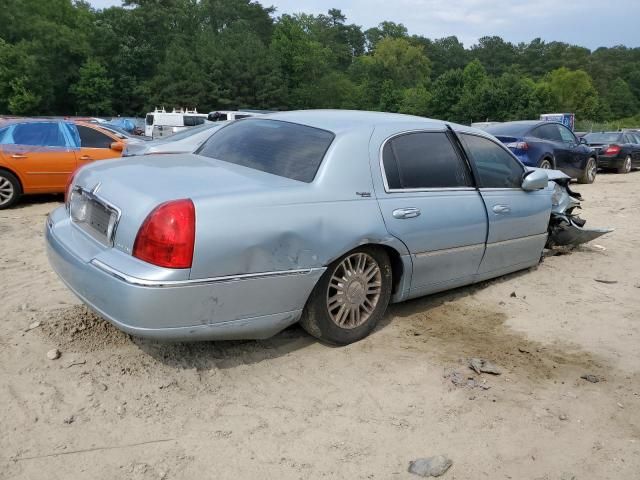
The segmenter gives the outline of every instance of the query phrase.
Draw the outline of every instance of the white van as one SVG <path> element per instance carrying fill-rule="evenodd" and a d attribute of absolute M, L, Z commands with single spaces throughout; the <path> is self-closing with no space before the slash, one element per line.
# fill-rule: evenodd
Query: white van
<path fill-rule="evenodd" d="M 155 139 L 170 136 L 182 130 L 202 124 L 207 121 L 207 114 L 201 114 L 194 110 L 175 109 L 171 112 L 166 112 L 164 108 L 160 109 L 157 108 L 152 112 L 147 113 L 145 120 L 145 135 Z"/>
<path fill-rule="evenodd" d="M 209 113 L 207 119 L 212 122 L 225 121 L 231 121 L 240 119 L 259 115 L 268 113 L 272 113 L 271 111 L 261 110 L 253 110 L 231 111 L 222 110 L 220 111 L 213 111 Z"/>

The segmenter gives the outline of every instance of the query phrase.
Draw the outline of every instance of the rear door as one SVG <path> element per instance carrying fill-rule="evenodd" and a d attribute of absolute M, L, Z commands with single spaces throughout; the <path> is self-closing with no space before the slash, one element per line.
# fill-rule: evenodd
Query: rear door
<path fill-rule="evenodd" d="M 413 274 L 411 284 L 411 295 L 415 296 L 470 282 L 477 270 L 483 255 L 487 230 L 486 212 L 482 199 L 474 186 L 470 169 L 447 131 L 413 131 L 382 138 L 380 165 L 384 183 L 384 191 L 377 194 L 384 221 L 389 232 L 404 242 L 410 252 L 413 264 Z M 377 130 L 374 136 L 380 136 L 381 132 Z"/>
<path fill-rule="evenodd" d="M 546 241 L 551 208 L 550 192 L 546 190 L 528 192 L 520 188 L 525 169 L 506 148 L 488 138 L 468 133 L 464 133 L 459 136 L 472 163 L 479 188 L 488 216 L 488 231 L 485 254 L 478 271 L 480 277 L 488 278 L 536 264 L 539 260 Z"/>
<path fill-rule="evenodd" d="M 556 124 L 556 126 L 562 139 L 562 141 L 568 153 L 568 168 L 572 169 L 573 173 L 576 177 L 580 176 L 586 166 L 586 162 L 591 153 L 591 148 L 581 144 L 573 132 L 564 125 Z"/>
<path fill-rule="evenodd" d="M 72 173 L 76 166 L 75 150 L 65 126 L 62 122 L 50 121 L 37 122 L 19 123 L 10 128 L 2 140 L 5 144 L 1 146 L 5 160 L 16 171 L 23 181 L 23 186 L 26 193 L 41 192 L 63 192 L 68 176 Z"/>
<path fill-rule="evenodd" d="M 111 148 L 112 143 L 121 143 L 121 141 L 114 137 L 112 137 L 106 133 L 95 128 L 83 125 L 76 125 L 80 139 L 80 149 L 78 153 L 78 165 L 81 166 L 94 161 L 111 158 L 120 157 L 122 152 Z"/>

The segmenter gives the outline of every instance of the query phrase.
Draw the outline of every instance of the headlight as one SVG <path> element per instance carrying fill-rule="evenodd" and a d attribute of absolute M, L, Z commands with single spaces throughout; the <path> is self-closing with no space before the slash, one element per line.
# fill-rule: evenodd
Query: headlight
<path fill-rule="evenodd" d="M 73 221 L 80 223 L 86 221 L 88 209 L 88 202 L 86 197 L 80 192 L 74 189 L 70 196 L 70 214 Z"/>
<path fill-rule="evenodd" d="M 553 193 L 551 197 L 553 206 L 558 206 L 561 202 L 566 192 L 565 192 L 564 188 L 559 185 L 560 184 L 555 183 Z"/>

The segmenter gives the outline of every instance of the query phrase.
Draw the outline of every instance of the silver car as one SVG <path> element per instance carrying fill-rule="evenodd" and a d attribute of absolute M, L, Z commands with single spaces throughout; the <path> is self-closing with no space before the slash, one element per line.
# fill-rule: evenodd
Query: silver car
<path fill-rule="evenodd" d="M 45 230 L 50 262 L 62 279 L 88 306 L 122 330 L 137 336 L 176 340 L 231 339 L 259 339 L 271 336 L 299 320 L 309 333 L 329 343 L 346 344 L 367 336 L 382 317 L 388 304 L 476 282 L 537 265 L 551 231 L 555 245 L 586 241 L 607 231 L 587 231 L 572 211 L 579 204 L 563 173 L 550 171 L 556 181 L 549 181 L 546 170 L 527 170 L 500 142 L 482 131 L 440 121 L 394 114 L 327 110 L 277 113 L 233 122 L 218 130 L 195 154 L 147 156 L 98 163 L 79 170 L 70 185 L 66 205 L 50 213 Z"/>

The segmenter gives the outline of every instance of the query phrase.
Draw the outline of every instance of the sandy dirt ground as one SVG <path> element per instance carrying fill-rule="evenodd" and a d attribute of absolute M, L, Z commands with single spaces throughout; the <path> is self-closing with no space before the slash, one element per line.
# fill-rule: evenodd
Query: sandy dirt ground
<path fill-rule="evenodd" d="M 454 461 L 446 479 L 640 479 L 640 171 L 627 175 L 601 174 L 594 185 L 574 187 L 585 196 L 583 215 L 591 226 L 615 226 L 616 231 L 568 254 L 547 257 L 539 267 L 471 287 L 392 306 L 378 329 L 368 339 L 344 348 L 331 348 L 313 340 L 295 326 L 266 341 L 184 344 L 159 344 L 128 337 L 86 311 L 49 268 L 42 241 L 46 214 L 60 203 L 60 197 L 39 197 L 23 201 L 17 208 L 0 212 L 0 479 L 316 479 L 411 479 L 406 467 L 415 458 L 445 453 Z M 493 361 L 504 372 L 499 376 L 474 374 L 467 366 L 468 358 L 479 356 Z M 62 352 L 58 360 L 49 360 L 46 353 L 56 347 Z M 592 384 L 579 377 L 589 372 L 602 380 Z"/>

